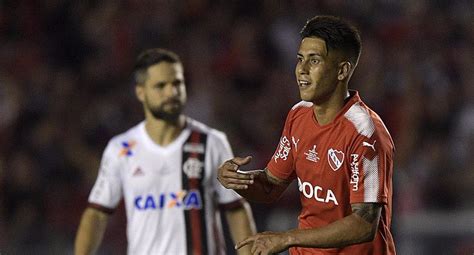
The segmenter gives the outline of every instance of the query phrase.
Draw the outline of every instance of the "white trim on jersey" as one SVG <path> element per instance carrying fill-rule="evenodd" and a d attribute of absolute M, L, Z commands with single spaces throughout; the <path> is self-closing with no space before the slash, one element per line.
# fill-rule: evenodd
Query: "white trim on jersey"
<path fill-rule="evenodd" d="M 347 119 L 353 123 L 355 127 L 359 134 L 363 135 L 369 138 L 372 136 L 375 131 L 375 126 L 372 119 L 370 115 L 365 108 L 360 105 L 360 103 L 354 103 L 344 115 Z"/>
<path fill-rule="evenodd" d="M 298 108 L 299 107 L 312 107 L 313 105 L 313 103 L 311 102 L 305 101 L 301 101 L 299 102 L 292 107 L 291 110 L 294 110 Z"/>
<path fill-rule="evenodd" d="M 364 176 L 364 202 L 378 202 L 379 190 L 379 176 L 378 155 L 371 160 L 367 159 L 368 158 L 363 157 L 363 163 L 362 161 L 363 166 Z"/>

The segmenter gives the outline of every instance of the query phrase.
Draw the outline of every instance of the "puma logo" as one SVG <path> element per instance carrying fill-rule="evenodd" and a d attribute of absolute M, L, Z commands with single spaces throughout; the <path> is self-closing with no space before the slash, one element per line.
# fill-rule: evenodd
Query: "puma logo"
<path fill-rule="evenodd" d="M 367 142 L 364 141 L 362 144 L 364 146 L 369 147 L 373 149 L 375 152 L 375 146 L 376 140 L 372 143 L 374 144 L 371 144 Z"/>
<path fill-rule="evenodd" d="M 292 137 L 292 143 L 294 144 L 296 152 L 297 151 L 298 141 L 299 143 L 300 139 L 296 140 L 294 139 L 296 138 Z"/>

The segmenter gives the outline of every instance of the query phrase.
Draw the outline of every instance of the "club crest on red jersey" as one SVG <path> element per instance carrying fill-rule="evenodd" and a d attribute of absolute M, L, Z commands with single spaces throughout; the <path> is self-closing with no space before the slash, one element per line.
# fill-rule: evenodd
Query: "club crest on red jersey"
<path fill-rule="evenodd" d="M 328 162 L 331 167 L 334 171 L 337 171 L 342 165 L 344 161 L 344 153 L 341 151 L 336 150 L 332 148 L 331 147 L 328 151 Z"/>

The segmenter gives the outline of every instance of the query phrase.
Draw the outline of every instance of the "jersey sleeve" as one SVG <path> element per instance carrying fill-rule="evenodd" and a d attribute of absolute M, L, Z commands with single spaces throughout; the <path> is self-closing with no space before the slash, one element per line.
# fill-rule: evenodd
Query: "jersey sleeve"
<path fill-rule="evenodd" d="M 220 205 L 232 204 L 241 200 L 241 196 L 233 190 L 224 188 L 217 179 L 217 170 L 220 165 L 225 161 L 233 158 L 234 156 L 232 150 L 225 134 L 221 132 L 216 131 L 214 137 L 210 137 L 208 144 L 208 150 L 210 153 L 210 155 L 213 155 L 211 164 L 212 168 L 212 177 L 214 188 L 217 194 L 217 200 Z"/>
<path fill-rule="evenodd" d="M 97 179 L 93 187 L 88 200 L 92 207 L 96 207 L 105 211 L 110 210 L 110 212 L 115 209 L 122 197 L 122 181 L 120 176 L 120 172 L 121 165 L 118 151 L 112 142 L 109 142 L 103 154 Z"/>
<path fill-rule="evenodd" d="M 370 138 L 361 135 L 355 140 L 354 147 L 350 155 L 349 179 L 350 191 L 350 203 L 387 203 L 390 192 L 393 167 L 393 157 L 394 151 L 390 140 L 386 139 L 375 134 Z"/>
<path fill-rule="evenodd" d="M 292 111 L 290 111 L 285 122 L 284 128 L 278 144 L 273 156 L 267 165 L 267 169 L 275 176 L 283 180 L 291 180 L 295 177 L 294 168 L 294 157 L 292 152 L 293 148 L 293 143 L 290 139 L 294 139 L 291 135 Z"/>

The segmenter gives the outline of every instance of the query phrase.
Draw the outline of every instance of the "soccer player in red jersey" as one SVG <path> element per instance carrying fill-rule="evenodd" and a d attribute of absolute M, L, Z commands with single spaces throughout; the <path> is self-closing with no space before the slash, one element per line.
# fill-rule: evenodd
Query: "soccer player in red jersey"
<path fill-rule="evenodd" d="M 249 200 L 260 202 L 276 201 L 292 180 L 297 179 L 302 207 L 298 228 L 282 232 L 263 232 L 247 238 L 238 244 L 236 249 L 250 244 L 252 254 L 273 254 L 289 249 L 291 254 L 396 254 L 394 243 L 390 230 L 392 209 L 392 181 L 394 146 L 391 136 L 379 116 L 364 104 L 357 91 L 348 89 L 348 83 L 357 65 L 361 49 L 360 35 L 352 25 L 337 17 L 329 16 L 316 16 L 308 21 L 301 32 L 301 42 L 297 56 L 295 72 L 299 90 L 302 101 L 293 106 L 288 114 L 280 141 L 273 156 L 264 171 L 244 173 L 238 168 L 250 161 L 251 157 L 241 158 L 237 157 L 223 163 L 219 169 L 218 178 L 226 188 L 233 189 Z"/>

